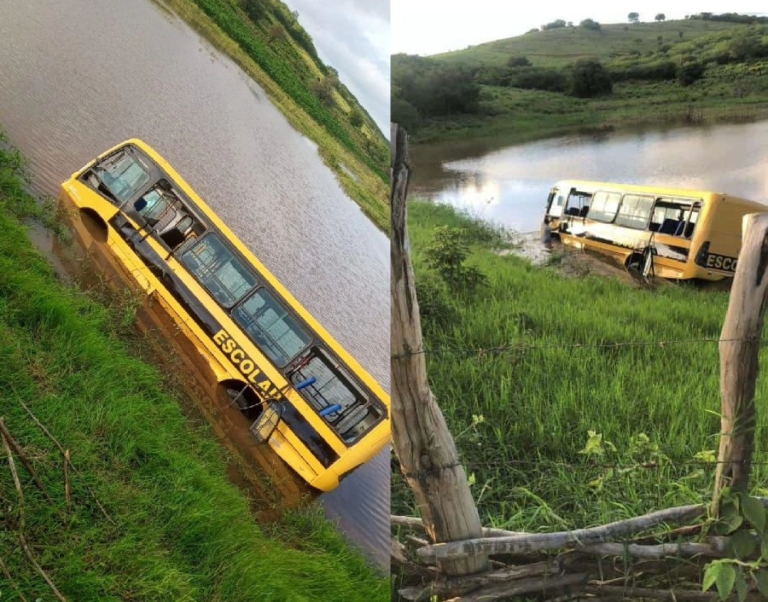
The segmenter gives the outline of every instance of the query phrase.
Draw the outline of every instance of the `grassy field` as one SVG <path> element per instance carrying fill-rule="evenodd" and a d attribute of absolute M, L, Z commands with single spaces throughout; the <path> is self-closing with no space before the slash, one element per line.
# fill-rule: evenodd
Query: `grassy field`
<path fill-rule="evenodd" d="M 690 341 L 719 337 L 727 305 L 727 293 L 671 284 L 650 290 L 632 286 L 619 279 L 593 276 L 566 277 L 556 265 L 536 267 L 515 255 L 497 252 L 506 245 L 494 228 L 461 216 L 449 207 L 416 201 L 409 204 L 409 225 L 431 386 L 454 434 L 485 524 L 515 530 L 537 531 L 590 526 L 674 505 L 706 501 L 711 493 L 719 435 L 719 361 L 717 343 Z M 437 227 L 459 228 L 472 251 L 466 262 L 486 275 L 489 284 L 468 292 L 446 285 L 427 261 Z M 413 502 L 393 464 L 393 512 L 414 514 Z M 768 414 L 759 410 L 756 462 L 768 462 Z M 766 466 L 754 466 L 753 485 L 765 484 Z M 768 381 L 761 375 L 757 391 L 758 406 L 768 394 Z M 508 346 L 503 352 L 479 351 Z M 631 346 L 614 346 L 626 342 L 638 343 Z"/>
<path fill-rule="evenodd" d="M 323 104 L 311 91 L 312 83 L 328 68 L 314 59 L 288 35 L 283 39 L 269 43 L 269 29 L 278 23 L 275 15 L 276 5 L 258 22 L 254 23 L 235 0 L 155 0 L 171 9 L 219 50 L 231 58 L 266 91 L 271 100 L 297 130 L 318 144 L 322 159 L 334 173 L 345 191 L 380 229 L 389 231 L 388 176 L 389 146 L 371 118 L 341 83 L 333 89 L 334 106 Z M 347 115 L 353 106 L 359 108 L 364 119 L 361 127 L 353 127 Z M 356 176 L 350 176 L 344 168 Z"/>
<path fill-rule="evenodd" d="M 436 64 L 470 70 L 480 89 L 478 110 L 474 112 L 423 116 L 417 127 L 412 127 L 415 141 L 502 135 L 511 141 L 520 142 L 582 131 L 607 130 L 647 124 L 705 124 L 752 121 L 768 117 L 768 60 L 759 54 L 768 46 L 768 30 L 766 26 L 702 20 L 681 20 L 661 23 L 609 24 L 596 31 L 574 26 L 530 33 L 432 57 Z M 580 59 L 599 59 L 614 81 L 612 94 L 590 98 L 577 98 L 560 90 L 532 89 L 494 83 L 497 78 L 518 77 L 527 69 L 545 71 L 567 83 L 574 63 Z M 704 69 L 702 78 L 689 85 L 682 85 L 675 75 L 680 65 L 699 62 Z M 506 62 L 515 57 L 525 57 L 532 66 L 511 71 Z M 667 75 L 658 75 L 665 66 Z"/>
<path fill-rule="evenodd" d="M 48 493 L 40 491 L 15 455 L 24 502 L 19 499 L 4 448 L 0 448 L 0 569 L 1 600 L 54 600 L 52 592 L 25 556 L 18 536 L 21 532 L 38 563 L 67 600 L 86 601 L 214 601 L 388 600 L 387 579 L 379 576 L 361 555 L 351 549 L 318 510 L 286 513 L 277 523 L 261 526 L 255 522 L 246 496 L 226 479 L 228 458 L 208 427 L 191 424 L 182 411 L 183 401 L 167 385 L 159 369 L 136 358 L 120 331 L 130 324 L 130 312 L 111 310 L 58 281 L 51 268 L 33 246 L 21 221 L 51 218 L 26 191 L 21 157 L 3 145 L 0 154 L 0 345 L 0 415 Z M 26 405 L 70 453 L 77 472 L 70 470 L 72 508 L 68 508 L 61 453 L 33 422 L 22 405 Z"/>
<path fill-rule="evenodd" d="M 463 66 L 504 65 L 511 56 L 527 56 L 534 66 L 553 67 L 562 67 L 580 58 L 597 58 L 605 61 L 637 53 L 644 55 L 658 51 L 660 35 L 663 43 L 674 45 L 692 43 L 699 37 L 728 32 L 743 25 L 725 22 L 697 20 L 672 20 L 659 23 L 617 24 L 602 24 L 599 32 L 578 27 L 568 27 L 532 32 L 522 35 L 472 46 L 462 50 L 434 55 L 438 59 Z"/>

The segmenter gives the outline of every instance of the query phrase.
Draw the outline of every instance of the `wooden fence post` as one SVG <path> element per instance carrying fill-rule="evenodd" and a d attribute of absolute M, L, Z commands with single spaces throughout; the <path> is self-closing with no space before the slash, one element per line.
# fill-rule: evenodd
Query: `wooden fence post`
<path fill-rule="evenodd" d="M 744 215 L 742 231 L 742 245 L 730 294 L 729 304 L 719 344 L 721 375 L 721 435 L 712 508 L 713 513 L 717 514 L 723 487 L 727 486 L 737 491 L 745 491 L 748 486 L 751 469 L 756 421 L 756 411 L 754 399 L 758 369 L 758 357 L 768 294 L 768 213 Z"/>
<path fill-rule="evenodd" d="M 391 131 L 392 157 L 391 220 L 391 318 L 392 426 L 393 446 L 408 484 L 412 488 L 427 532 L 434 543 L 453 542 L 482 536 L 482 525 L 454 441 L 448 429 L 443 415 L 428 385 L 419 312 L 409 249 L 406 200 L 409 175 L 406 131 L 393 123 Z M 487 570 L 487 556 L 441 561 L 438 566 L 446 575 L 465 575 Z"/>

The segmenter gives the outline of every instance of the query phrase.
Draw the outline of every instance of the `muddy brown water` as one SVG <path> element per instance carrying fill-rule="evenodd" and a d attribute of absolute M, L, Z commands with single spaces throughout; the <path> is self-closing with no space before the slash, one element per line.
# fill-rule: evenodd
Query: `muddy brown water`
<path fill-rule="evenodd" d="M 231 227 L 239 237 L 385 388 L 389 389 L 389 269 L 388 240 L 343 192 L 332 173 L 324 166 L 313 143 L 295 131 L 254 82 L 179 19 L 148 0 L 106 3 L 99 0 L 24 1 L 0 3 L 0 125 L 10 140 L 30 161 L 34 194 L 57 196 L 60 183 L 94 156 L 126 138 L 141 137 L 156 148 Z M 387 449 L 319 501 L 344 534 L 385 568 L 388 561 L 389 455 Z M 37 232 L 35 241 L 61 269 L 48 238 Z"/>
<path fill-rule="evenodd" d="M 523 253 L 535 260 L 546 260 L 548 254 L 538 234 L 549 190 L 557 180 L 576 179 L 716 190 L 768 204 L 768 121 L 747 124 L 658 129 L 639 129 L 566 137 L 513 146 L 502 138 L 467 139 L 453 142 L 414 146 L 411 150 L 412 178 L 409 195 L 457 206 L 482 219 L 503 225 L 519 234 Z"/>

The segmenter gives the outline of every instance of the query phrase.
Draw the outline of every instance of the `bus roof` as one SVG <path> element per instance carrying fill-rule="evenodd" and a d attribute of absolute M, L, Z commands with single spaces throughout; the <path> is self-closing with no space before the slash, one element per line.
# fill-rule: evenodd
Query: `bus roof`
<path fill-rule="evenodd" d="M 615 183 L 582 180 L 560 180 L 553 186 L 557 188 L 577 188 L 587 191 L 597 191 L 602 190 L 627 192 L 641 194 L 653 194 L 659 196 L 684 197 L 692 197 L 699 198 L 705 203 L 716 197 L 726 197 L 730 200 L 751 206 L 757 210 L 764 211 L 768 210 L 768 205 L 733 195 L 725 192 L 708 190 L 679 188 L 660 185 L 646 185 Z"/>

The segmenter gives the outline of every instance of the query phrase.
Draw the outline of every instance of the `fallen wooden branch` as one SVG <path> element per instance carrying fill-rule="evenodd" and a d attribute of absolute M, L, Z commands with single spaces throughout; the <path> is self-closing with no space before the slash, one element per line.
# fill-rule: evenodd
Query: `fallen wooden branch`
<path fill-rule="evenodd" d="M 628 556 L 649 559 L 660 559 L 668 557 L 683 557 L 701 555 L 713 557 L 722 557 L 727 555 L 729 538 L 714 538 L 710 543 L 668 543 L 653 545 L 646 545 L 630 543 L 602 543 L 589 545 L 578 548 L 579 552 L 604 555 L 619 556 Z"/>
<path fill-rule="evenodd" d="M 67 451 L 61 444 L 37 418 L 23 401 L 19 400 L 19 403 L 35 423 L 41 430 L 57 447 L 63 456 L 66 458 Z M 99 501 L 92 489 L 86 485 L 86 488 L 99 509 L 105 517 L 111 524 L 115 525 L 117 524 L 110 516 Z M 70 460 L 69 465 L 74 473 L 79 476 L 81 474 Z"/>
<path fill-rule="evenodd" d="M 45 487 L 38 477 L 30 462 L 23 453 L 21 446 L 15 440 L 11 435 L 4 422 L 4 417 L 0 417 L 0 431 L 7 441 L 12 450 L 19 458 L 27 471 L 33 479 L 36 485 L 46 496 L 49 501 L 53 501 Z"/>
<path fill-rule="evenodd" d="M 18 535 L 19 541 L 26 556 L 29 561 L 35 569 L 47 583 L 54 594 L 61 602 L 66 602 L 66 598 L 60 593 L 48 575 L 36 561 L 23 535 L 24 527 L 24 501 L 23 492 L 9 443 L 4 433 L 0 433 L 1 438 L 8 458 L 9 465 L 17 492 L 18 500 L 19 518 Z"/>
<path fill-rule="evenodd" d="M 632 587 L 588 585 L 580 590 L 587 594 L 598 596 L 606 595 L 622 599 L 644 599 L 667 600 L 674 602 L 719 602 L 720 598 L 717 592 L 704 592 L 695 590 L 675 589 L 655 589 Z M 765 600 L 758 594 L 748 593 L 746 600 L 752 601 Z M 736 600 L 735 593 L 730 599 Z"/>
<path fill-rule="evenodd" d="M 474 592 L 447 600 L 446 602 L 491 602 L 511 599 L 516 596 L 533 593 L 539 593 L 544 594 L 572 586 L 576 586 L 586 581 L 587 576 L 583 574 L 559 575 L 558 576 L 532 579 L 495 586 L 490 586 Z"/>
<path fill-rule="evenodd" d="M 425 531 L 426 529 L 421 518 L 416 517 L 400 516 L 392 515 L 390 518 L 390 522 L 392 526 L 398 526 Z M 484 537 L 499 537 L 506 536 L 529 535 L 528 533 L 510 531 L 494 528 L 483 527 L 482 532 Z"/>
<path fill-rule="evenodd" d="M 563 532 L 539 534 L 526 534 L 502 537 L 478 538 L 448 543 L 433 544 L 417 550 L 419 557 L 432 557 L 437 559 L 460 558 L 493 554 L 522 554 L 545 550 L 572 548 L 579 549 L 591 544 L 602 543 L 612 539 L 618 539 L 641 532 L 665 523 L 681 523 L 698 517 L 706 512 L 706 505 L 699 504 L 656 511 L 649 514 L 596 527 Z"/>

